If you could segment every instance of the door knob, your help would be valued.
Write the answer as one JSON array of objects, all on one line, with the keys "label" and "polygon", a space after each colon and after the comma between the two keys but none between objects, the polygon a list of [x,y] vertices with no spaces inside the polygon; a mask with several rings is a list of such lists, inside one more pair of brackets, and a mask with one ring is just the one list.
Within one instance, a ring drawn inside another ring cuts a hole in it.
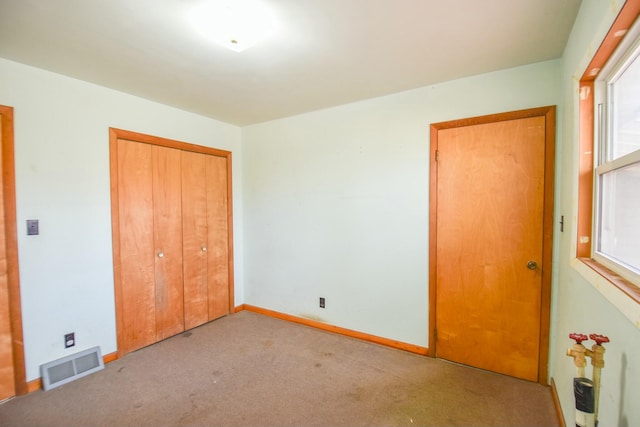
[{"label": "door knob", "polygon": [[528,261],[527,266],[528,269],[533,270],[537,269],[538,266],[536,262],[534,261]]},{"label": "door knob", "polygon": [[164,257],[164,253],[162,252],[158,252],[157,256],[159,257],[157,258],[162,258]]},{"label": "door knob", "polygon": [[201,249],[204,253],[205,252],[207,251],[207,247],[206,246],[202,246]]}]

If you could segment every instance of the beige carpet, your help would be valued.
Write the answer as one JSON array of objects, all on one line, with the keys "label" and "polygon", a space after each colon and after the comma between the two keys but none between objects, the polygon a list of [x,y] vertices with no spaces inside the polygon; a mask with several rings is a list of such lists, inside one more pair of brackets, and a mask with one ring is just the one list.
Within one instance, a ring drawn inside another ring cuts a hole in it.
[{"label": "beige carpet", "polygon": [[250,312],[244,311],[205,325],[128,355],[107,365],[104,370],[46,392],[39,391],[10,400],[0,405],[0,425],[5,426],[384,426],[558,426],[550,389],[541,385],[384,347]]}]

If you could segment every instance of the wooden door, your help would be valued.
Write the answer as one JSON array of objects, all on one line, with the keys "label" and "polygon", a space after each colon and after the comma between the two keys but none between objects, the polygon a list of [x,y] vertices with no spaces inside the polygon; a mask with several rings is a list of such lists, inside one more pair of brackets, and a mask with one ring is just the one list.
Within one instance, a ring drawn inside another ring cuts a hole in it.
[{"label": "wooden door", "polygon": [[208,305],[209,321],[227,315],[230,311],[230,280],[231,276],[230,263],[230,225],[231,221],[227,187],[227,181],[229,174],[228,165],[225,158],[218,156],[206,155],[206,167],[207,197],[207,234],[208,248],[207,255],[208,277],[208,290],[209,294]]},{"label": "wooden door", "polygon": [[233,298],[232,240],[231,205],[229,199],[231,192],[230,152],[111,128],[110,133],[112,214],[116,311],[119,356],[153,343],[229,313]]},{"label": "wooden door", "polygon": [[119,271],[120,290],[119,295],[121,326],[119,347],[126,352],[141,348],[184,330],[182,294],[182,255],[180,181],[180,150],[120,139],[117,144],[118,172],[119,239],[117,243],[121,261]]},{"label": "wooden door", "polygon": [[550,244],[545,216],[552,215],[549,190],[553,179],[552,164],[549,172],[549,135],[546,114],[530,115],[525,113],[525,117],[497,116],[487,122],[477,123],[461,122],[459,126],[449,126],[437,130],[435,240],[435,355],[444,359],[528,380],[546,382],[546,368],[541,376],[541,364],[546,365],[546,340],[540,338],[548,334],[548,300],[547,296],[550,276],[544,277],[550,268]]},{"label": "wooden door", "polygon": [[26,379],[21,314],[21,306],[18,263],[15,194],[13,108],[0,105],[0,401],[12,397],[17,394],[26,394],[28,390]]},{"label": "wooden door", "polygon": [[229,313],[229,254],[228,228],[227,175],[226,159],[222,157],[186,151],[182,152],[182,185],[184,250],[185,327],[189,329]]},{"label": "wooden door", "polygon": [[122,327],[119,332],[119,350],[126,352],[137,349],[155,342],[155,273],[154,269],[155,257],[153,237],[153,201],[153,166],[151,146],[125,140],[118,140],[118,194],[120,239],[117,243],[120,256],[122,260],[119,277],[121,292],[120,305],[121,311],[120,316]]},{"label": "wooden door", "polygon": [[195,327],[208,321],[208,262],[207,206],[206,155],[184,151],[182,155],[182,187],[184,252],[184,289],[185,311],[185,325],[187,329]]},{"label": "wooden door", "polygon": [[181,194],[182,190],[181,179],[181,150],[153,145],[152,149],[153,159],[153,220],[155,260],[154,266],[155,272],[155,302],[156,342],[179,333],[185,330],[183,282],[183,240]]},{"label": "wooden door", "polygon": [[[0,215],[0,401],[15,396],[14,369],[12,342],[11,321],[10,316],[9,291],[7,269],[6,249],[5,242],[5,224],[4,215]],[[0,213],[4,213],[4,199],[3,188],[0,184]],[[2,133],[3,120],[0,120],[0,136]],[[0,178],[3,172],[0,168]],[[0,167],[4,163],[0,161]]]}]

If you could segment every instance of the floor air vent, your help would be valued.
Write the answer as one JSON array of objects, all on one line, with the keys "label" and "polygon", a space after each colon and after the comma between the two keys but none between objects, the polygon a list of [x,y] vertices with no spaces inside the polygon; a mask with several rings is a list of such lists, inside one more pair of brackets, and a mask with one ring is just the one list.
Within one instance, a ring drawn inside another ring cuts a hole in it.
[{"label": "floor air vent", "polygon": [[54,361],[41,365],[41,370],[42,384],[45,391],[70,382],[100,370],[104,369],[104,364],[99,347],[94,347],[78,353],[64,357]]}]

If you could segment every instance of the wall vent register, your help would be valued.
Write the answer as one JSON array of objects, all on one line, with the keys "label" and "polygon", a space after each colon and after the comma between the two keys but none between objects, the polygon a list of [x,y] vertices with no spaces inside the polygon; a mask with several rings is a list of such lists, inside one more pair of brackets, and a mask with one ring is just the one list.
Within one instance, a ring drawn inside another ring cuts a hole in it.
[{"label": "wall vent register", "polygon": [[41,365],[41,373],[43,389],[46,391],[83,377],[100,370],[104,369],[104,363],[101,354],[100,347],[94,347],[83,351],[67,356],[45,364]]}]

